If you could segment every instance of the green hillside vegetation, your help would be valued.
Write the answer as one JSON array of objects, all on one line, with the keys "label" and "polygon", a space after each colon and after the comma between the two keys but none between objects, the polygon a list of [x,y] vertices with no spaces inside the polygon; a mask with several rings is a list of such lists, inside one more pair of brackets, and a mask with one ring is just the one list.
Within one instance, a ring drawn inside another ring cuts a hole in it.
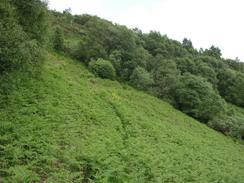
[{"label": "green hillside vegetation", "polygon": [[[230,108],[226,102],[243,107],[244,97],[244,64],[237,60],[225,59],[221,58],[221,51],[218,47],[212,46],[208,49],[196,50],[189,39],[184,39],[182,43],[171,39],[166,36],[154,31],[146,34],[138,29],[131,30],[98,17],[87,15],[78,15],[72,16],[68,10],[63,13],[56,12],[52,12],[52,25],[62,31],[62,36],[58,36],[63,40],[62,45],[63,49],[58,51],[63,51],[68,55],[79,60],[88,65],[94,65],[102,60],[112,64],[116,72],[116,77],[109,77],[116,80],[127,83],[136,88],[151,94],[168,102],[176,108],[202,122],[207,124],[212,128],[235,138],[244,139],[244,123],[243,119],[235,115],[235,111]],[[97,70],[93,69],[94,74],[99,75]]]},{"label": "green hillside vegetation", "polygon": [[171,182],[242,183],[244,179],[244,72],[244,64],[237,59],[224,59],[219,48],[215,46],[205,49],[196,50],[190,39],[184,39],[181,43],[155,31],[144,33],[137,28],[131,29],[94,16],[86,15],[72,15],[69,8],[62,13],[48,10],[46,1],[36,0],[5,0],[0,2],[0,145],[0,182],[22,183],[37,182],[78,182],[87,183],[94,182],[125,183]]},{"label": "green hillside vegetation", "polygon": [[136,182],[223,182],[239,183],[244,181],[244,146],[226,137],[176,110],[168,104],[145,93],[137,91],[126,85],[122,85],[115,81],[105,80],[96,78],[80,63],[59,55],[50,53],[44,64],[41,79],[24,79],[16,86],[16,90],[9,95],[6,104],[0,108],[1,130],[1,176],[4,182]]}]

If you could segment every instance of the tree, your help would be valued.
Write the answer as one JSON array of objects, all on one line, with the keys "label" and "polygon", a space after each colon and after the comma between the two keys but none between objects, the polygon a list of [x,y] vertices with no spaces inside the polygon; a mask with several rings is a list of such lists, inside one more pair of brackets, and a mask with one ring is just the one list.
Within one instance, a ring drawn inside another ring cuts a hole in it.
[{"label": "tree", "polygon": [[189,40],[186,38],[184,38],[182,42],[182,46],[187,49],[192,49],[193,48],[193,44],[192,44],[191,40]]},{"label": "tree", "polygon": [[57,27],[54,34],[54,48],[59,51],[63,51],[65,46],[64,43],[64,35],[63,30],[59,27]]},{"label": "tree", "polygon": [[182,47],[186,49],[190,54],[195,54],[196,52],[196,51],[193,46],[192,41],[187,39],[188,38],[184,38],[182,42]]},{"label": "tree", "polygon": [[68,8],[64,10],[63,13],[63,14],[67,14],[71,15],[72,11],[71,8]]},{"label": "tree", "polygon": [[117,76],[121,77],[122,67],[122,55],[120,51],[119,50],[115,50],[109,55],[109,59],[113,65],[116,71]]},{"label": "tree", "polygon": [[30,40],[26,32],[24,32],[21,25],[19,25],[16,15],[15,8],[10,2],[11,1],[0,2],[0,31],[1,29],[0,38],[0,74],[1,74],[15,70],[22,70],[30,72],[32,68],[40,63],[40,50],[38,46],[36,41]]},{"label": "tree", "polygon": [[244,73],[244,63],[240,61],[240,60],[238,57],[233,60],[234,59],[227,59],[223,61],[232,69],[236,71],[238,71]]},{"label": "tree", "polygon": [[63,13],[64,17],[65,17],[67,22],[72,25],[73,21],[72,12],[71,8],[68,8],[64,10]]},{"label": "tree", "polygon": [[135,68],[130,78],[130,83],[134,86],[139,89],[145,90],[149,90],[153,83],[153,80],[150,74],[151,73],[149,73],[143,68],[139,66],[136,68]]},{"label": "tree", "polygon": [[223,62],[221,61],[223,60],[220,60],[214,57],[205,55],[203,56],[196,57],[198,58],[196,59],[200,62],[199,63],[203,62],[207,64],[210,67],[217,73],[223,69],[229,67]]},{"label": "tree", "polygon": [[99,59],[95,61],[91,61],[89,64],[89,67],[90,69],[95,75],[105,79],[111,79],[111,80],[115,79],[116,75],[115,69],[114,68],[110,61],[105,60],[101,59]]},{"label": "tree", "polygon": [[208,126],[209,126],[214,129],[221,132],[222,133],[226,135],[228,135],[233,137],[238,138],[243,140],[244,136],[244,119],[237,116],[232,115],[228,116],[226,115],[222,115],[220,116],[216,116],[211,120],[208,122]]},{"label": "tree", "polygon": [[244,74],[240,73],[237,73],[236,76],[234,84],[230,87],[230,92],[232,96],[232,100],[231,102],[242,107],[244,107]]},{"label": "tree", "polygon": [[232,99],[230,91],[231,86],[233,86],[235,81],[236,75],[236,74],[233,70],[229,69],[225,69],[221,70],[218,74],[218,81],[219,79],[218,85],[218,89],[220,93],[220,95],[224,97],[227,101],[231,101]]},{"label": "tree", "polygon": [[96,40],[94,37],[87,35],[85,35],[80,42],[77,51],[76,49],[75,57],[82,61],[83,61],[87,63],[92,59],[97,60],[95,59],[102,58],[107,58],[107,54],[103,46],[98,42]]},{"label": "tree", "polygon": [[3,73],[15,68],[19,67],[23,61],[21,58],[24,56],[20,49],[23,45],[24,40],[25,42],[26,34],[22,31],[21,26],[17,25],[17,21],[14,17],[14,9],[8,1],[5,2],[7,3],[1,2],[0,3],[0,17],[1,15],[0,24],[0,31],[1,29],[0,40],[1,44],[0,45],[0,73]]},{"label": "tree", "polygon": [[218,75],[219,82],[218,85],[218,89],[220,92],[221,96],[227,100],[227,101],[232,103],[243,107],[244,105],[244,74],[240,73],[230,69],[223,69]]},{"label": "tree", "polygon": [[191,57],[180,57],[182,58],[177,58],[176,61],[177,67],[181,73],[182,74],[189,72],[189,73],[193,74],[197,72],[198,68],[197,69],[197,64],[193,58]]},{"label": "tree", "polygon": [[135,49],[133,57],[132,61],[133,60],[136,64],[136,65],[144,68],[148,68],[149,66],[150,60],[151,62],[152,57],[147,50],[146,51],[143,47],[139,47],[139,46]]},{"label": "tree", "polygon": [[209,65],[203,62],[202,64],[201,62],[197,65],[198,69],[197,72],[194,74],[200,76],[204,78],[213,85],[214,89],[217,89],[217,82],[218,84],[217,74]]},{"label": "tree", "polygon": [[227,101],[240,106],[244,106],[244,74],[235,71],[231,69],[223,69],[218,75],[219,82],[218,83],[218,89],[222,97],[226,99]]},{"label": "tree", "polygon": [[187,114],[201,121],[206,122],[213,118],[215,116],[223,112],[225,112],[225,103],[212,87],[213,86],[204,79],[204,78],[190,74],[184,74],[180,79],[179,85],[177,86],[176,93],[176,101],[178,105],[178,108]]},{"label": "tree", "polygon": [[212,46],[210,48],[205,50],[203,53],[204,55],[211,56],[215,58],[220,59],[222,55],[221,51],[218,47]]},{"label": "tree", "polygon": [[39,42],[38,43],[42,44],[47,40],[48,26],[48,14],[47,5],[44,1],[38,0],[12,0],[13,4],[15,5],[19,23],[23,28],[23,30],[27,33],[30,39],[35,39]]},{"label": "tree", "polygon": [[175,104],[175,92],[179,77],[179,72],[175,63],[173,60],[167,60],[163,59],[165,60],[160,60],[159,63],[156,64],[158,65],[153,71],[153,76],[155,83],[153,89],[153,93],[158,97],[162,98],[168,102],[172,104]]}]

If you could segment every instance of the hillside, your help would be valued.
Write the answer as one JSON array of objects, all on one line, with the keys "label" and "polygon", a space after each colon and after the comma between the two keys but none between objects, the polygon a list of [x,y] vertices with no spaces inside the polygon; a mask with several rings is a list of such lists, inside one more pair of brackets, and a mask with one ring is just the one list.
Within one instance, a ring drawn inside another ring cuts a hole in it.
[{"label": "hillside", "polygon": [[[234,106],[239,106],[240,109],[244,107],[244,64],[237,60],[223,59],[220,48],[212,46],[208,49],[202,49],[198,50],[194,47],[192,41],[186,38],[181,42],[172,39],[167,36],[155,31],[148,33],[143,33],[139,28],[129,29],[126,27],[109,21],[96,16],[86,15],[72,15],[69,11],[59,12],[51,11],[51,21],[53,28],[53,38],[54,48],[59,51],[86,64],[94,74],[100,77],[110,79],[114,79],[120,82],[126,83],[133,87],[146,92],[171,104],[177,109],[216,130],[224,134],[237,139],[244,139],[244,118],[238,114],[238,109]],[[112,77],[108,76],[102,76],[100,72],[104,69],[93,68],[104,64],[108,66]]]},{"label": "hillside", "polygon": [[109,182],[113,183],[122,182],[178,182],[222,182],[239,183],[244,182],[244,146],[196,121],[175,109],[163,101],[115,81],[103,80],[95,77],[80,63],[60,55],[49,53],[43,67],[42,73],[39,79],[24,79],[8,97],[0,110],[1,137],[0,142],[0,182],[37,182]]}]

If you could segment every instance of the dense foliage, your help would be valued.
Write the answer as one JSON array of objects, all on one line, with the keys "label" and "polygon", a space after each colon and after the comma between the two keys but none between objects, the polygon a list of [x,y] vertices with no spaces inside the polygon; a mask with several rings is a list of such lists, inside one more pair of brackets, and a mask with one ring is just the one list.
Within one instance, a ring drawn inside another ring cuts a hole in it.
[{"label": "dense foliage", "polygon": [[11,0],[11,1],[13,5],[16,10],[16,15],[18,22],[22,27],[22,28],[28,35],[30,39],[34,39],[38,41],[40,44],[44,44],[47,40],[48,26],[48,14],[47,5],[44,1],[38,0]]},{"label": "dense foliage", "polygon": [[[90,15],[72,15],[69,8],[62,13],[48,10],[45,2],[41,0],[5,0],[0,2],[0,182],[114,182],[225,182],[238,183],[243,181],[243,146],[197,122],[175,109],[176,108],[206,124],[210,127],[227,135],[244,140],[244,96],[244,64],[237,59],[222,59],[220,48],[212,46],[208,49],[196,50],[190,39],[184,39],[182,43],[171,39],[157,32],[143,33],[138,29],[130,29]],[[53,51],[61,53],[85,63],[93,74],[79,63],[51,52]],[[127,84],[149,93],[172,104],[175,108],[156,98],[128,87]],[[48,57],[42,68],[43,55]],[[36,73],[39,77],[33,77],[29,73]],[[109,81],[116,79],[121,81],[122,85],[115,81]],[[95,78],[94,75],[106,79]]]},{"label": "dense foliage", "polygon": [[130,77],[130,81],[132,85],[139,89],[146,90],[150,89],[150,86],[154,85],[153,84],[153,80],[149,72],[148,72],[143,68],[139,66],[137,67],[136,67]]},{"label": "dense foliage", "polygon": [[242,115],[242,117],[232,116],[215,116],[214,119],[210,120],[208,124],[208,125],[214,129],[223,133],[223,134],[238,138],[244,140],[244,119]]},{"label": "dense foliage", "polygon": [[65,42],[64,37],[64,35],[63,30],[59,27],[57,27],[54,33],[53,38],[53,46],[55,50],[59,51],[63,51],[65,47],[64,40]]},{"label": "dense foliage", "polygon": [[222,135],[175,109],[170,105],[163,101],[118,82],[96,78],[80,63],[67,57],[55,54],[48,54],[44,65],[41,79],[35,79],[31,78],[20,84],[16,90],[9,95],[9,101],[6,106],[0,108],[0,181],[14,183],[44,182],[49,183],[71,182],[78,183],[170,183],[207,183],[212,182],[235,183],[242,183],[244,179],[244,146]]},{"label": "dense foliage", "polygon": [[33,74],[40,70],[41,62],[43,58],[43,53],[45,46],[45,42],[48,38],[47,32],[48,16],[48,11],[44,2],[37,0],[5,0],[0,2],[0,70],[0,93],[6,93],[12,90],[13,85],[12,82],[21,82],[16,79],[10,77],[12,77],[10,73],[18,72],[22,72],[22,74],[26,74],[34,76]]},{"label": "dense foliage", "polygon": [[[62,51],[71,56],[80,60],[88,65],[94,74],[103,78],[116,79],[126,82],[137,88],[148,92],[170,103],[182,111],[203,122],[207,123],[216,116],[225,116],[229,109],[226,106],[225,101],[243,107],[244,105],[244,66],[239,60],[223,59],[221,56],[221,51],[218,47],[212,46],[208,49],[196,50],[190,40],[185,38],[181,43],[171,39],[166,36],[154,31],[145,34],[140,30],[136,28],[131,30],[121,25],[115,24],[95,16],[85,15],[78,15],[72,16],[70,8],[61,13],[53,11],[48,11],[45,2],[38,0],[29,0],[25,1],[13,0],[14,1],[7,0],[0,3],[0,13],[1,17],[0,24],[1,31],[0,38],[0,73],[2,76],[0,85],[9,72],[20,70],[26,73],[35,71],[40,65],[42,50],[49,45],[58,51]],[[48,29],[49,19],[53,28]],[[3,86],[1,90],[6,90],[7,85]]]},{"label": "dense foliage", "polygon": [[[212,46],[208,49],[202,49],[198,50],[194,48],[190,39],[184,39],[181,43],[171,39],[166,36],[154,31],[145,34],[137,28],[132,30],[126,28],[126,27],[115,24],[95,16],[83,15],[72,16],[71,14],[53,12],[54,20],[54,24],[62,27],[64,31],[67,42],[66,47],[66,53],[86,63],[102,58],[111,62],[116,71],[117,79],[128,83],[137,88],[148,92],[170,103],[180,110],[205,123],[209,123],[213,124],[213,118],[217,116],[226,116],[229,111],[225,101],[243,107],[244,97],[244,64],[237,59],[233,60],[230,59],[226,60],[222,58],[221,51],[218,47]],[[76,39],[76,44],[70,44],[69,41],[73,43]]]},{"label": "dense foliage", "polygon": [[202,121],[206,121],[206,122],[213,118],[217,115],[221,113],[225,112],[224,103],[224,102],[221,98],[214,90],[211,84],[205,79],[198,76],[195,76],[190,74],[186,74],[181,77],[178,86],[177,84],[176,95],[176,99],[179,109],[180,109],[187,114],[201,120]]},{"label": "dense foliage", "polygon": [[105,60],[101,59],[97,59],[99,60],[94,60],[89,63],[89,67],[90,69],[95,75],[105,79],[111,79],[111,80],[115,79],[116,75],[115,70],[113,66],[110,62],[110,61]]}]

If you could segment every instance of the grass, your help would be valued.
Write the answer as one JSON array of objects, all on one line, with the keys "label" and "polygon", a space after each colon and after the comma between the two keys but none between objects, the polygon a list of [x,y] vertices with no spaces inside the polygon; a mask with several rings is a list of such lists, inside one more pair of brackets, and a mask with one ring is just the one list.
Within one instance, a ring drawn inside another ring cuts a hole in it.
[{"label": "grass", "polygon": [[96,78],[80,63],[57,54],[50,53],[44,65],[43,72],[39,79],[31,79],[25,80],[2,102],[0,112],[0,178],[0,182],[80,182],[84,183],[93,182],[125,183],[174,182],[220,183],[224,182],[235,183],[244,183],[244,146],[226,137],[176,110],[168,104],[156,98],[117,82]]}]

